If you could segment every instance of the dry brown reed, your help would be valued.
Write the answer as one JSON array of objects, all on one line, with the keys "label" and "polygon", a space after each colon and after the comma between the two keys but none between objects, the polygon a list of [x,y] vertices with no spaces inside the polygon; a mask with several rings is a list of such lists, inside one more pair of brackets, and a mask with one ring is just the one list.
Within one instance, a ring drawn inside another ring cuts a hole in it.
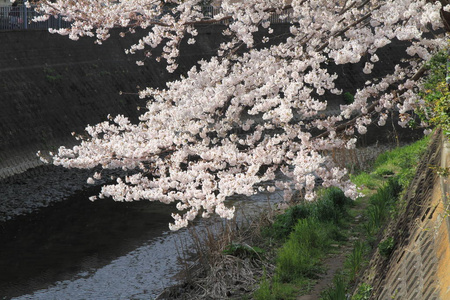
[{"label": "dry brown reed", "polygon": [[[156,299],[241,299],[242,295],[252,293],[257,287],[258,279],[263,276],[264,270],[268,273],[273,273],[274,265],[257,255],[247,256],[238,256],[227,254],[225,250],[232,244],[238,244],[247,246],[251,249],[250,245],[257,246],[264,242],[261,234],[262,228],[272,222],[273,211],[267,210],[256,217],[250,218],[242,216],[239,222],[235,219],[228,221],[216,222],[206,226],[198,226],[189,228],[191,242],[183,242],[180,246],[182,253],[191,253],[183,256],[182,260],[186,267],[182,275],[184,283],[179,286],[168,289]],[[186,245],[190,245],[188,250]],[[194,262],[191,257],[195,257]]]}]

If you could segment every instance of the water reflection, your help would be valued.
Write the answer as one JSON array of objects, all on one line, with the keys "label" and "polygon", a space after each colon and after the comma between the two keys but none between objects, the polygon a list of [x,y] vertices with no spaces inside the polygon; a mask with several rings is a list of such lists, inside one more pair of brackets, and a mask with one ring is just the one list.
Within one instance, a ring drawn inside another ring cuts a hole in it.
[{"label": "water reflection", "polygon": [[[155,297],[166,287],[176,283],[175,276],[182,268],[177,261],[178,252],[177,247],[181,242],[189,248],[189,235],[187,229],[176,232],[168,232],[168,224],[171,220],[170,213],[173,207],[148,201],[125,203],[119,203],[109,200],[89,201],[88,197],[98,192],[94,189],[80,193],[65,201],[55,204],[39,213],[19,218],[13,222],[5,223],[6,227],[0,230],[0,295],[5,299],[72,299],[150,299]],[[266,207],[268,201],[280,198],[276,195],[269,199],[264,193],[249,197],[236,197],[230,200],[228,204],[238,206],[237,211],[248,217],[260,210],[261,206]],[[198,221],[196,226],[202,227],[221,220]]]},{"label": "water reflection", "polygon": [[53,299],[150,299],[156,297],[158,293],[168,286],[177,282],[169,275],[177,273],[177,264],[175,244],[178,234],[166,234],[159,238],[154,239],[148,244],[143,245],[125,255],[114,260],[104,267],[79,273],[72,279],[54,283],[51,287],[38,291],[33,294],[21,296],[13,299],[40,299],[44,300]]},{"label": "water reflection", "polygon": [[34,214],[18,218],[14,221],[3,224],[0,229],[0,296],[6,299],[43,288],[54,282],[69,279],[83,271],[101,268],[120,256],[125,255],[139,246],[161,236],[167,229],[167,225],[170,220],[170,206],[146,201],[129,203],[118,203],[111,200],[92,202],[88,201],[88,196],[99,192],[94,190],[88,190]]}]

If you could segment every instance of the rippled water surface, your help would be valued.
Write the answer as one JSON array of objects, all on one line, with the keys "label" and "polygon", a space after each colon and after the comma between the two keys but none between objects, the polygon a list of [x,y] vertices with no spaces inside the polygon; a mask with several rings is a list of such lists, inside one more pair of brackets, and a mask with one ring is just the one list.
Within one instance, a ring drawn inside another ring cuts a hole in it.
[{"label": "rippled water surface", "polygon": [[[187,229],[172,233],[168,229],[168,223],[173,219],[169,216],[174,207],[146,201],[127,203],[117,203],[109,200],[89,201],[88,196],[96,193],[96,189],[91,189],[29,216],[21,217],[0,229],[0,295],[5,299],[73,299],[151,299],[157,296],[164,288],[177,283],[176,274],[183,269],[177,259],[179,253],[178,246],[182,243],[189,248],[189,235]],[[245,199],[236,197],[229,202],[239,206],[239,211],[245,211],[247,215],[254,213],[262,206],[266,206],[268,199],[266,195],[262,194]],[[195,226],[206,226],[203,221]]]},{"label": "rippled water surface", "polygon": [[176,251],[174,247],[177,238],[176,235],[166,235],[156,238],[124,255],[113,260],[106,265],[97,269],[93,268],[89,270],[81,272],[75,275],[71,279],[60,281],[53,283],[47,288],[39,290],[31,294],[21,296],[13,299],[40,299],[44,300],[51,299],[149,299],[153,298],[166,287],[177,282],[171,276],[177,272],[177,268]]},{"label": "rippled water surface", "polygon": [[[175,210],[173,206],[145,201],[126,203],[119,203],[109,200],[88,201],[88,197],[97,194],[99,188],[91,188],[61,202],[56,202],[39,212],[19,217],[13,221],[0,224],[0,299],[80,300],[85,299],[151,299],[157,296],[164,288],[177,283],[176,276],[183,268],[177,259],[179,252],[179,246],[182,242],[189,249],[189,235],[187,229],[172,233],[168,229],[168,223],[172,220],[170,213]],[[237,212],[248,216],[260,211],[261,207],[267,207],[267,203],[279,201],[281,196],[274,194],[270,199],[264,194],[259,194],[249,198],[241,197],[230,199],[229,204],[238,206]],[[378,146],[357,151],[361,161],[372,159],[376,154],[387,149]],[[206,222],[200,221],[195,226],[208,226]]]}]

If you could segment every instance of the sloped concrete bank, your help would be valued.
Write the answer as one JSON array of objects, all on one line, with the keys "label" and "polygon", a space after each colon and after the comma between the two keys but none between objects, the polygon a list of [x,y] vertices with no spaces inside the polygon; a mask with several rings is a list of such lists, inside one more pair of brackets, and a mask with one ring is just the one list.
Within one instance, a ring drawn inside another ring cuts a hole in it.
[{"label": "sloped concrete bank", "polygon": [[201,33],[198,43],[189,49],[180,59],[180,68],[175,74],[169,74],[165,69],[165,65],[153,61],[140,68],[135,63],[139,56],[126,55],[124,51],[144,33],[120,38],[116,30],[110,39],[102,45],[95,45],[93,39],[81,39],[76,42],[60,35],[52,35],[45,31],[26,31],[0,32],[0,208],[0,222],[8,220],[18,215],[31,212],[37,208],[47,206],[54,201],[60,201],[80,190],[87,188],[86,179],[92,171],[84,170],[67,170],[52,166],[44,166],[36,156],[38,150],[46,151],[53,150],[62,145],[71,146],[76,142],[70,132],[82,133],[87,124],[95,124],[105,120],[108,114],[114,115],[122,114],[136,121],[138,116],[137,106],[144,106],[145,102],[137,97],[138,86],[164,87],[166,82],[174,79],[191,68],[197,60],[212,53],[213,49],[223,40],[217,32],[220,28],[209,26],[198,29]]},{"label": "sloped concrete bank", "polygon": [[[449,149],[442,151],[443,145],[440,134],[435,134],[418,168],[415,176],[402,200],[398,217],[394,218],[384,230],[382,239],[390,237],[395,240],[395,249],[389,257],[383,257],[379,252],[375,251],[365,272],[359,280],[373,287],[372,299],[386,300],[391,299],[414,300],[418,299],[441,300],[450,299],[450,255],[449,230],[447,193],[449,185],[448,181],[441,186],[441,181],[432,168],[441,166],[448,167]],[[445,181],[449,180],[446,176]]]},{"label": "sloped concrete bank", "polygon": [[[136,121],[138,114],[137,107],[146,104],[136,96],[139,86],[164,87],[166,82],[173,79],[186,72],[198,60],[202,57],[210,55],[212,49],[220,43],[221,35],[216,34],[217,27],[209,27],[204,29],[198,44],[185,53],[179,60],[180,67],[176,74],[170,74],[165,70],[165,66],[154,61],[143,67],[138,67],[135,63],[139,56],[126,55],[124,49],[130,46],[140,35],[123,38],[118,37],[118,31],[113,33],[113,37],[102,45],[95,45],[92,39],[81,39],[75,43],[66,37],[50,34],[44,31],[26,31],[0,32],[0,178],[4,178],[41,164],[34,155],[39,150],[50,150],[62,145],[72,146],[75,142],[70,132],[82,133],[86,124],[95,124],[105,120],[108,114],[114,115],[123,114]],[[119,95],[120,91],[126,94]]]}]

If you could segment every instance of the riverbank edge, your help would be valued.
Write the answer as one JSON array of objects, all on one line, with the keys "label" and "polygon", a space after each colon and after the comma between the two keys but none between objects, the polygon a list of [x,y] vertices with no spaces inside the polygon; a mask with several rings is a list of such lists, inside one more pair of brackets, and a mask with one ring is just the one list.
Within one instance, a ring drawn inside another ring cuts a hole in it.
[{"label": "riverbank edge", "polygon": [[[357,209],[353,208],[351,214],[354,218],[348,225],[360,227],[359,229],[348,235],[352,238],[340,245],[334,244],[327,256],[332,259],[341,258],[341,262],[354,251],[353,244],[355,240],[360,240],[361,232],[364,220],[364,211],[367,207],[370,199],[366,197],[357,204]],[[193,277],[205,276],[205,269],[197,265],[191,265],[190,270],[195,270],[190,274],[184,274],[188,279],[177,285],[166,289],[156,298],[157,300],[168,299],[193,299],[186,295],[193,289],[192,285],[195,280]],[[239,298],[233,297],[232,291],[236,289],[236,285],[232,285],[228,287],[229,290],[228,299],[254,299],[252,295],[263,282],[267,276],[268,269],[265,269],[260,271],[257,278],[253,278],[254,286],[246,289],[247,291],[251,291],[238,296]],[[256,227],[259,228],[273,224],[275,216],[285,213],[281,210],[270,209],[263,212],[258,218]],[[377,247],[382,239],[383,225],[374,235],[375,240],[369,241],[372,246],[371,251],[365,253],[365,259],[361,261],[361,265],[355,266],[360,272],[366,264],[370,255],[377,253]],[[364,191],[372,195],[386,183],[391,177],[383,175],[380,166],[379,170],[371,170],[374,174],[378,173],[383,180],[369,190]],[[328,283],[321,287],[329,287],[329,291],[333,289],[333,278],[335,273],[339,276],[348,271],[344,270],[344,264],[339,268],[334,268],[331,276],[328,276]],[[357,296],[357,288],[361,286],[361,282],[355,278],[350,282],[347,277],[345,287],[347,295],[352,289]],[[315,279],[305,283],[309,285],[306,290],[303,288],[303,294],[307,293],[313,289],[315,285]],[[244,240],[237,243],[249,245]],[[274,250],[271,255],[275,255],[279,250]],[[273,265],[270,270],[273,272],[275,267]],[[366,239],[363,243],[369,243]],[[275,257],[270,259],[274,261]],[[256,235],[260,234],[259,230]],[[282,245],[277,248],[281,249]],[[267,265],[263,267],[267,268]]]}]

